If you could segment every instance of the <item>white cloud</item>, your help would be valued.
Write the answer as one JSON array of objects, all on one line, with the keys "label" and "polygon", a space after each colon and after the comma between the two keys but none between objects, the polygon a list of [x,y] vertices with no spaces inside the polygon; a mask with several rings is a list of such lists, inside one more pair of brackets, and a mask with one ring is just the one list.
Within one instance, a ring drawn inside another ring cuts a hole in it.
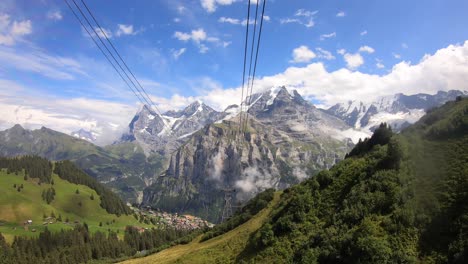
[{"label": "white cloud", "polygon": [[174,37],[178,39],[178,40],[185,41],[191,40],[197,43],[199,43],[207,39],[207,35],[203,28],[198,28],[200,29],[193,30],[189,33],[180,32],[178,31],[174,33]]},{"label": "white cloud", "polygon": [[374,53],[375,51],[372,47],[366,46],[362,46],[359,48],[359,52],[366,52],[370,54]]},{"label": "white cloud", "polygon": [[179,40],[182,41],[186,42],[190,40],[194,42],[198,47],[200,53],[206,53],[209,49],[207,45],[204,43],[208,42],[213,43],[219,46],[226,47],[231,43],[227,42],[222,42],[219,38],[215,37],[209,37],[202,27],[198,29],[192,30],[190,33],[180,32],[179,31],[175,32],[173,36]]},{"label": "white cloud", "polygon": [[0,14],[0,45],[12,46],[23,37],[32,33],[32,25],[30,20],[14,21],[12,22],[8,14]]},{"label": "white cloud", "polygon": [[322,41],[326,39],[336,37],[336,32],[334,32],[327,34],[323,34],[320,36],[320,40],[322,40]]},{"label": "white cloud", "polygon": [[238,19],[226,17],[220,17],[218,20],[218,22],[223,23],[227,23],[235,25],[237,25],[241,24],[241,21]]},{"label": "white cloud", "polygon": [[217,6],[221,5],[225,5],[224,6],[233,4],[237,0],[200,0],[201,4],[201,5],[207,12],[212,13],[216,11],[217,7]]},{"label": "white cloud", "polygon": [[[100,27],[95,27],[94,29],[98,36],[104,39],[106,37],[110,39],[113,37],[113,34],[111,30],[107,29],[102,27],[102,31]],[[82,34],[83,36],[88,38],[90,37],[87,31],[83,28],[82,29]],[[92,29],[88,29],[88,31],[93,35],[91,36],[96,37],[96,35]]]},{"label": "white cloud", "polygon": [[[118,29],[116,33],[117,38],[118,37],[124,35],[134,35],[138,33],[134,31],[134,29],[133,25],[119,24],[118,25]],[[107,35],[107,32],[106,33]]]},{"label": "white cloud", "polygon": [[362,36],[367,35],[368,31],[367,33],[367,30],[365,30],[361,32],[360,35]]},{"label": "white cloud", "polygon": [[65,57],[53,56],[47,54],[39,50],[26,50],[28,51],[14,49],[12,48],[0,47],[0,65],[22,71],[33,72],[52,79],[67,80],[71,80],[75,79],[77,73],[82,76],[86,75],[80,63],[73,59]]},{"label": "white cloud", "polygon": [[331,60],[335,59],[335,55],[334,57],[331,52],[323,49],[319,47],[315,49],[317,50],[317,56],[318,58],[322,58],[327,60]]},{"label": "white cloud", "polygon": [[375,52],[375,51],[372,47],[365,45],[367,46],[361,46],[356,53],[351,53],[347,52],[343,49],[338,50],[337,53],[343,55],[343,57],[346,63],[347,68],[350,69],[354,70],[364,64],[364,59],[361,53],[368,53],[370,54]]},{"label": "white cloud", "polygon": [[[88,130],[94,131],[102,135],[98,139],[97,143],[103,145],[112,143],[118,137],[126,130],[129,122],[134,114],[136,109],[136,105],[129,105],[125,104],[85,98],[74,98],[70,99],[33,96],[28,95],[27,91],[20,96],[0,97],[0,108],[3,112],[0,116],[0,128],[3,129],[9,128],[15,124],[20,124],[29,129],[36,129],[44,126],[68,134],[81,128]],[[10,85],[6,86],[4,81],[0,81],[0,90],[10,89]],[[53,100],[54,104],[50,104],[51,100]]]},{"label": "white cloud", "polygon": [[295,16],[311,17],[317,14],[319,12],[317,11],[311,11],[303,9],[300,9],[296,11]]},{"label": "white cloud", "polygon": [[[218,22],[222,23],[226,23],[236,25],[241,25],[245,26],[247,25],[247,21],[246,19],[242,20],[234,18],[226,17],[220,17],[218,20]],[[268,16],[264,16],[264,21],[270,21],[270,17]],[[249,22],[249,25],[253,25],[255,22],[255,21],[251,19]],[[259,23],[261,22],[256,22]]]},{"label": "white cloud", "polygon": [[319,12],[317,11],[311,11],[303,9],[298,9],[292,18],[284,18],[280,19],[280,24],[284,24],[295,23],[302,25],[308,28],[310,28],[314,26],[315,25],[314,20],[314,16]]},{"label": "white cloud", "polygon": [[54,11],[49,11],[47,14],[47,18],[54,21],[59,21],[63,19],[63,16],[60,10],[56,10]]},{"label": "white cloud", "polygon": [[402,43],[401,45],[403,49],[408,49],[408,45],[406,43]]},{"label": "white cloud", "polygon": [[27,35],[32,33],[32,27],[31,22],[30,20],[26,20],[24,21],[19,21],[21,22],[14,21],[11,30],[11,34],[15,36],[22,36]]},{"label": "white cloud", "polygon": [[396,59],[401,59],[401,55],[396,53],[392,53],[393,57]]},{"label": "white cloud", "polygon": [[181,19],[176,17],[177,18],[175,18],[172,20],[176,23],[178,23],[182,20]]},{"label": "white cloud", "polygon": [[[452,89],[468,90],[468,40],[464,44],[452,45],[441,49],[433,54],[424,56],[418,63],[414,64],[404,61],[387,68],[388,72],[382,75],[364,73],[344,68],[329,72],[321,62],[312,63],[302,67],[289,67],[278,74],[267,76],[259,76],[255,84],[254,93],[280,85],[284,85],[290,89],[295,89],[307,99],[314,99],[321,102],[319,106],[328,107],[338,102],[345,102],[349,100],[356,100],[373,101],[376,97],[398,93],[412,94],[419,93],[428,93],[433,94],[440,90],[446,91]],[[79,98],[63,100],[57,100],[51,105],[51,98],[41,100],[39,96],[25,97],[0,96],[0,108],[3,113],[0,117],[0,124],[4,126],[16,123],[23,122],[36,126],[44,125],[63,132],[72,131],[81,126],[85,128],[102,127],[110,127],[109,123],[117,124],[125,129],[136,110],[136,106]],[[193,84],[199,95],[190,97],[175,95],[170,98],[157,98],[153,99],[162,111],[177,108],[182,108],[198,98],[218,110],[222,110],[230,104],[238,104],[241,91],[241,87],[226,88],[210,78],[205,78]],[[24,89],[23,85],[13,85],[9,82],[0,82],[0,93],[9,93],[12,87],[19,89]],[[20,106],[28,109],[33,108],[36,112],[26,112],[17,119],[14,112]],[[109,141],[116,139],[108,136]],[[30,93],[21,91],[24,95]],[[66,118],[60,120],[66,114]]]},{"label": "white cloud", "polygon": [[383,63],[379,62],[378,63],[377,61],[376,66],[378,69],[382,69],[386,67],[385,66]]},{"label": "white cloud", "polygon": [[177,12],[180,14],[184,14],[187,10],[185,6],[181,5],[177,6]]},{"label": "white cloud", "polygon": [[337,13],[336,16],[337,17],[344,17],[346,15],[344,11],[341,11]]},{"label": "white cloud", "polygon": [[289,62],[294,63],[305,63],[309,62],[314,58],[317,56],[314,52],[310,50],[307,46],[303,45],[293,50],[293,60]]},{"label": "white cloud", "polygon": [[173,57],[177,60],[184,52],[185,54],[186,48],[182,48],[178,50],[173,50],[172,53]]},{"label": "white cloud", "polygon": [[356,53],[352,54],[348,53],[345,53],[344,56],[343,56],[349,69],[355,69],[364,64],[364,60],[360,53]]}]

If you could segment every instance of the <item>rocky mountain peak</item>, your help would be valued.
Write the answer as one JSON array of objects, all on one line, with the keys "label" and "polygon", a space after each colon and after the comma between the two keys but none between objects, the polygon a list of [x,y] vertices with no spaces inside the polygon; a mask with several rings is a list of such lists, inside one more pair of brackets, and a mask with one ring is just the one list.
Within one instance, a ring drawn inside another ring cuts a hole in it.
[{"label": "rocky mountain peak", "polygon": [[72,136],[78,138],[86,140],[91,142],[95,142],[97,137],[96,138],[96,133],[95,133],[91,131],[86,130],[82,128],[78,130],[71,133]]}]

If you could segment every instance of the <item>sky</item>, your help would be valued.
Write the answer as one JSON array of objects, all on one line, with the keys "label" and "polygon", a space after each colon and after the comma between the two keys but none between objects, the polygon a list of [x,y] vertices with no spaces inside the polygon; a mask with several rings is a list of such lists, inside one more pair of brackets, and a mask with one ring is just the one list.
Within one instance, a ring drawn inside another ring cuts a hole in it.
[{"label": "sky", "polygon": [[[396,94],[432,93],[453,89],[468,90],[468,0],[390,1],[361,0],[357,1],[331,0],[267,0],[266,5],[254,92],[282,85],[298,90],[300,94],[318,106],[325,108],[337,103],[350,100],[373,101],[376,97]],[[0,128],[4,129],[18,123],[28,128],[37,128],[44,126],[67,133],[83,128],[101,133],[99,144],[109,144],[123,132],[139,107],[139,101],[115,72],[70,11],[63,0],[1,0],[0,5],[0,114]],[[229,105],[240,104],[247,8],[249,0],[137,0],[133,1],[113,0],[85,1],[128,65],[161,111],[181,108],[198,99],[220,111]],[[255,14],[256,0],[251,0],[251,14]]]}]

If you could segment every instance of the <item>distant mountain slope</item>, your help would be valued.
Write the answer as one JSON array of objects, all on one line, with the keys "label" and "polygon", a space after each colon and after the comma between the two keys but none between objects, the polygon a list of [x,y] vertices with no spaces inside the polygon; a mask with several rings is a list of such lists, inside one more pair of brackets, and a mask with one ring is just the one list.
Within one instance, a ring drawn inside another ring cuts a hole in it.
[{"label": "distant mountain slope", "polygon": [[[371,138],[358,144],[345,160],[309,179],[284,191],[279,200],[272,203],[270,208],[261,212],[250,221],[227,233],[203,242],[198,238],[186,245],[174,247],[145,258],[133,260],[128,263],[205,263],[209,262],[238,263],[466,263],[468,259],[468,208],[467,203],[468,191],[468,99],[458,97],[456,101],[447,103],[439,108],[432,110],[413,125],[398,134],[393,134],[386,125],[380,125]],[[260,219],[261,227],[249,228],[252,223]]]},{"label": "distant mountain slope", "polygon": [[0,155],[5,156],[12,157],[20,155],[36,155],[53,160],[72,160],[82,169],[93,177],[118,191],[123,197],[131,201],[136,201],[138,198],[138,191],[141,191],[145,186],[150,184],[153,177],[162,168],[161,161],[163,159],[155,155],[146,157],[142,150],[137,144],[129,143],[125,143],[118,145],[113,145],[103,148],[81,139],[76,138],[44,127],[36,130],[29,130],[23,129],[20,125],[17,125],[4,131],[0,131]]},{"label": "distant mountain slope", "polygon": [[393,129],[398,131],[419,120],[425,113],[429,109],[440,106],[446,102],[454,100],[458,96],[468,96],[468,92],[452,90],[447,92],[440,91],[433,95],[427,94],[404,95],[400,93],[393,96],[382,97],[371,103],[365,103],[358,101],[348,101],[350,102],[335,105],[325,111],[343,120],[349,125],[358,129],[372,130],[382,122],[385,122],[391,125]]}]

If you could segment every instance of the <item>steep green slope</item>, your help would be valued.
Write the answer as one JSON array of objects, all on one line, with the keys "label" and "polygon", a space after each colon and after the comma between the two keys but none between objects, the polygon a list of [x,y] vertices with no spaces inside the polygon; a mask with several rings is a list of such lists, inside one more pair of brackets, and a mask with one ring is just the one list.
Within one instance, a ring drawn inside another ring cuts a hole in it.
[{"label": "steep green slope", "polygon": [[[418,122],[398,135],[394,135],[386,125],[382,125],[370,139],[363,141],[342,161],[329,170],[322,171],[318,175],[284,191],[279,201],[275,199],[266,210],[260,212],[249,221],[233,230],[203,242],[198,238],[187,245],[174,247],[143,259],[134,260],[129,263],[370,263],[468,263],[468,150],[468,99],[459,99],[455,102],[450,102],[432,111]],[[249,228],[254,221],[256,228]]]},{"label": "steep green slope", "polygon": [[156,155],[150,157],[146,157],[141,147],[134,143],[124,143],[108,146],[104,148],[94,145],[88,142],[44,127],[36,130],[25,130],[20,125],[17,125],[4,131],[0,131],[0,155],[5,156],[12,157],[20,155],[37,155],[52,160],[71,160],[87,173],[117,191],[123,199],[134,202],[140,193],[146,185],[145,180],[151,179],[163,169],[163,158]]},{"label": "steep green slope", "polygon": [[[115,215],[106,211],[120,212],[121,209],[108,209],[112,206],[105,206],[107,210],[102,207],[103,196],[107,204],[122,204],[113,200],[118,198],[104,190],[102,186],[97,183],[93,185],[87,184],[93,188],[80,184],[75,184],[63,179],[54,173],[50,175],[50,182],[44,181],[29,176],[25,177],[25,171],[15,172],[0,169],[0,231],[10,242],[14,235],[35,236],[46,227],[52,231],[74,228],[75,222],[87,223],[91,232],[100,230],[104,232],[110,230],[123,234],[123,231],[127,225],[149,227],[140,223],[131,215]],[[44,191],[54,188],[55,196],[48,204],[44,197]],[[55,219],[44,220],[44,216],[49,217],[55,215]],[[23,225],[27,220],[33,220],[31,225]],[[51,225],[45,222],[53,222]]]},{"label": "steep green slope", "polygon": [[362,143],[360,151],[354,151],[353,155],[329,170],[321,172],[318,176],[288,190],[270,220],[250,240],[250,244],[237,259],[258,262],[289,263],[398,263],[403,262],[448,263],[466,263],[468,256],[468,173],[468,99],[460,99],[455,102],[450,102],[430,113],[400,135],[396,135],[387,140],[370,143],[372,139]]}]

